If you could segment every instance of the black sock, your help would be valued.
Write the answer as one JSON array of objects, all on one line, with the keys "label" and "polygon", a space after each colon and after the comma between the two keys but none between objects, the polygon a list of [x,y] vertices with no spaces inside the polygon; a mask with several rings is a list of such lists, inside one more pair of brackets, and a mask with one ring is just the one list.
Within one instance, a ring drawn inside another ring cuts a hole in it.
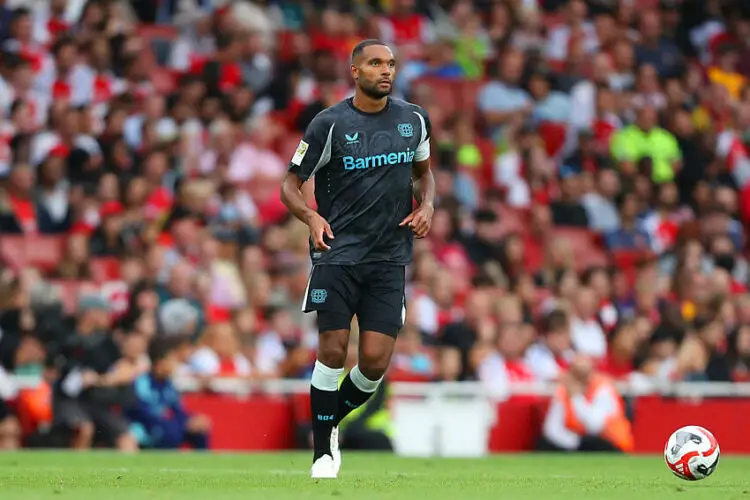
[{"label": "black sock", "polygon": [[372,392],[365,392],[356,387],[352,380],[350,371],[346,376],[341,385],[338,392],[338,405],[337,418],[334,425],[337,425],[352,411],[366,403],[374,393]]},{"label": "black sock", "polygon": [[335,423],[338,400],[338,391],[327,391],[311,386],[310,394],[311,396],[312,423],[314,447],[314,461],[324,455],[331,455],[330,442],[330,436]]}]

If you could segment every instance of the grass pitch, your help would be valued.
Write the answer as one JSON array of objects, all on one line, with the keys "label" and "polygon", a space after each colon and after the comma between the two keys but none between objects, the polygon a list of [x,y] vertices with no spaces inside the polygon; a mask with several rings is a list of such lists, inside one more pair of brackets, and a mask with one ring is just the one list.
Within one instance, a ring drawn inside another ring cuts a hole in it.
[{"label": "grass pitch", "polygon": [[483,459],[407,459],[390,455],[345,453],[340,479],[314,482],[307,475],[311,455],[295,453],[248,455],[171,453],[124,456],[111,453],[21,452],[0,455],[0,500],[68,499],[83,500],[163,500],[167,499],[194,500],[204,499],[285,500],[351,499],[356,500],[468,500],[625,499],[634,500],[694,499],[729,500],[750,498],[750,458],[724,456],[715,474],[702,482],[687,482],[673,476],[659,457],[515,455],[500,456]]}]

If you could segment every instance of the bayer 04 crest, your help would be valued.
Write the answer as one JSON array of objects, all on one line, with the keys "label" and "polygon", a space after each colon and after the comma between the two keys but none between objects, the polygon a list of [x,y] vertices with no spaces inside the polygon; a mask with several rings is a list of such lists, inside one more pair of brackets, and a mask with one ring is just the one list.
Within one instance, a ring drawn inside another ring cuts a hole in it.
[{"label": "bayer 04 crest", "polygon": [[401,123],[396,126],[398,127],[397,128],[399,133],[402,137],[412,137],[413,135],[413,127],[411,123]]}]

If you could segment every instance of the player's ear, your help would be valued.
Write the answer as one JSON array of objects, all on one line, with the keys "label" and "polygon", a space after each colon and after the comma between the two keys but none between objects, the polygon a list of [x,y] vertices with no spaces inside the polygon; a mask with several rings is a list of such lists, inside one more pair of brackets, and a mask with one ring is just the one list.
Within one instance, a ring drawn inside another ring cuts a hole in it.
[{"label": "player's ear", "polygon": [[355,82],[358,78],[358,67],[353,64],[351,64],[350,69],[351,75],[354,81],[355,79]]}]

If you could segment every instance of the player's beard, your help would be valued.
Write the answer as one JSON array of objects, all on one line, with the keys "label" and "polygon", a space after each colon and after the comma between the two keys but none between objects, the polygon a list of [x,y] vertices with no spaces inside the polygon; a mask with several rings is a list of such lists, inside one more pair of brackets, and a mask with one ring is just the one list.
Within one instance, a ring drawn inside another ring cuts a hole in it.
[{"label": "player's beard", "polygon": [[366,84],[360,83],[359,87],[362,92],[369,97],[373,99],[380,99],[387,96],[391,94],[392,90],[392,83],[387,90],[383,90],[379,88],[379,82],[372,83],[368,82]]}]

